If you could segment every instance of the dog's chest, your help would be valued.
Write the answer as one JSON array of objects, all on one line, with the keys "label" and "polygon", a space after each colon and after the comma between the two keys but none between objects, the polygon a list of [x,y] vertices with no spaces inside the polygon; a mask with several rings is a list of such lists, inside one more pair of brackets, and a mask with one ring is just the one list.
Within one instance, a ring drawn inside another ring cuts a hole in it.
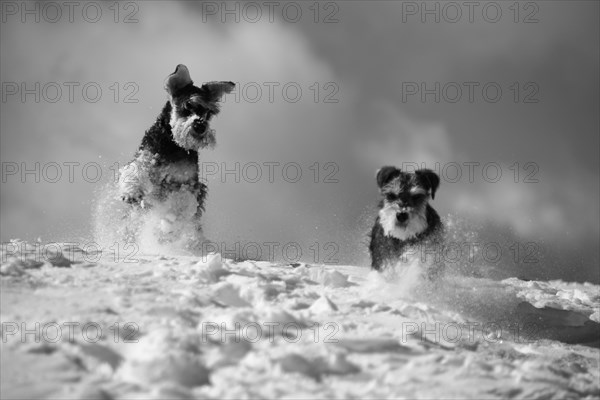
[{"label": "dog's chest", "polygon": [[164,164],[159,170],[159,174],[158,178],[160,183],[163,185],[175,185],[198,181],[198,168],[197,163],[191,160],[183,160]]}]

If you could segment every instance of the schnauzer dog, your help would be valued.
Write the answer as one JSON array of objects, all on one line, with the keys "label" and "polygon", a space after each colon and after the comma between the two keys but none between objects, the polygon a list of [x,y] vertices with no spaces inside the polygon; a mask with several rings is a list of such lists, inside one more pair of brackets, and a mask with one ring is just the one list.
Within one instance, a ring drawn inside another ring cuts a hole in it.
[{"label": "schnauzer dog", "polygon": [[409,249],[421,250],[425,247],[440,244],[443,228],[439,215],[428,203],[429,198],[433,199],[440,182],[438,175],[429,169],[417,170],[413,173],[404,172],[395,167],[387,166],[378,170],[376,176],[378,187],[383,198],[379,205],[379,213],[371,232],[369,249],[371,254],[372,268],[376,270],[380,270],[388,266],[396,264]]},{"label": "schnauzer dog", "polygon": [[[204,204],[207,193],[207,186],[199,180],[198,166],[199,150],[208,147],[215,147],[215,131],[208,126],[211,118],[219,113],[219,101],[223,95],[232,91],[235,85],[227,81],[205,83],[200,87],[194,86],[187,67],[179,63],[174,72],[165,80],[165,88],[169,97],[155,123],[147,130],[133,161],[121,168],[118,186],[119,195],[122,200],[133,205],[135,209],[148,209],[169,202],[176,206],[164,207],[165,215],[160,228],[165,232],[169,232],[175,221],[191,217],[198,221],[204,209]],[[196,227],[200,232],[200,224]]]}]

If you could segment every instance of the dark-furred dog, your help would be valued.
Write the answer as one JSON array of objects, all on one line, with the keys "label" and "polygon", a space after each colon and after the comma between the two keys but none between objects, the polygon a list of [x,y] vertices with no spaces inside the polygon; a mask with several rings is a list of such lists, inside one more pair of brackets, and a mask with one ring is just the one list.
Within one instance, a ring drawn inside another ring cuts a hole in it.
[{"label": "dark-furred dog", "polygon": [[160,221],[160,230],[165,234],[177,232],[177,227],[191,218],[197,222],[197,229],[200,230],[199,219],[204,209],[204,204],[207,193],[207,186],[200,181],[198,172],[199,150],[216,145],[215,133],[209,124],[211,118],[219,113],[219,102],[223,95],[232,91],[235,86],[233,82],[224,81],[206,83],[199,87],[195,86],[185,65],[180,64],[166,80],[165,87],[169,97],[156,121],[146,132],[132,162],[121,168],[118,185],[119,197],[124,201],[133,205],[134,209],[145,209],[162,207],[164,214]]},{"label": "dark-furred dog", "polygon": [[441,242],[443,227],[439,215],[428,203],[430,198],[433,199],[440,182],[438,175],[429,169],[418,170],[413,173],[404,172],[394,166],[386,166],[377,171],[376,178],[378,187],[383,198],[379,205],[379,213],[371,232],[369,249],[371,256],[371,265],[373,269],[380,270],[399,262],[404,254],[410,249],[421,252],[428,252],[427,248],[438,246]]}]

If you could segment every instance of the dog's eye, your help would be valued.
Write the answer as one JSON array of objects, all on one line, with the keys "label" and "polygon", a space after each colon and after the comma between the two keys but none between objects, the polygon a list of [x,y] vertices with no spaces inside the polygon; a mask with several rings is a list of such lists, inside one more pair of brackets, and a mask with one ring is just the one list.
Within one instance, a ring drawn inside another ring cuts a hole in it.
[{"label": "dog's eye", "polygon": [[386,199],[391,202],[396,201],[399,197],[399,196],[393,193],[390,193],[386,194]]},{"label": "dog's eye", "polygon": [[193,111],[189,103],[187,101],[180,106],[177,111],[180,116],[186,117],[192,114],[194,112]]},{"label": "dog's eye", "polygon": [[189,112],[189,113],[193,113],[197,115],[202,116],[207,112],[207,109],[206,109],[197,103],[192,100],[190,100],[183,103],[182,108]]},{"label": "dog's eye", "polygon": [[424,200],[425,196],[424,194],[417,194],[412,196],[413,201],[414,201],[418,202]]}]

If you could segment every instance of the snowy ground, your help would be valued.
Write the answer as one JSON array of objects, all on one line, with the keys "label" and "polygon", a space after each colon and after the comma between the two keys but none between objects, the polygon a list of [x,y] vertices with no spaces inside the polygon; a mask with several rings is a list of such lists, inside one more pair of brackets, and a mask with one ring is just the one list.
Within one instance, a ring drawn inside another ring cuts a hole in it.
[{"label": "snowy ground", "polygon": [[207,257],[143,255],[115,258],[115,254],[87,254],[77,247],[61,246],[62,256],[30,244],[15,242],[3,245],[1,275],[2,301],[1,394],[3,399],[44,397],[55,398],[422,398],[537,398],[557,399],[600,398],[599,332],[600,300],[599,286],[559,282],[526,282],[515,279],[500,281],[449,275],[434,283],[421,281],[412,265],[397,273],[377,274],[365,267],[301,265],[276,265],[263,262],[232,262],[214,254]]}]

